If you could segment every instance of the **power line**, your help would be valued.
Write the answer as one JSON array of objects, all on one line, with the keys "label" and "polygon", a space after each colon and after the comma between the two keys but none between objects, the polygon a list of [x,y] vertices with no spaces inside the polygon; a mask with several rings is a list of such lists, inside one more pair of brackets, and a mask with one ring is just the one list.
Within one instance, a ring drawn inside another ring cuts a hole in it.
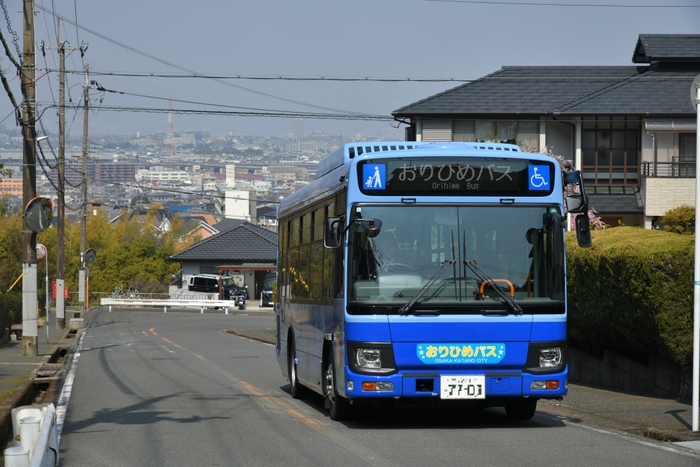
[{"label": "power line", "polygon": [[[130,71],[111,71],[91,70],[92,75],[115,77],[148,77],[182,79],[243,80],[272,81],[300,81],[355,82],[385,82],[389,83],[400,82],[430,83],[437,82],[452,82],[465,83],[474,81],[474,79],[451,77],[419,77],[415,78],[409,77],[372,77],[368,76],[362,77],[322,76],[302,76],[280,75],[252,75],[236,74],[232,75],[204,74],[199,73],[195,75],[173,73]],[[73,73],[77,74],[80,72],[73,70],[66,70],[67,73]],[[46,72],[55,72],[58,70],[47,69]]]},{"label": "power line", "polygon": [[619,4],[594,4],[572,3],[559,3],[537,2],[523,2],[501,1],[475,0],[422,0],[426,2],[451,3],[464,3],[473,4],[496,5],[521,6],[541,6],[564,7],[595,8],[628,8],[641,9],[645,8],[649,9],[674,8],[700,8],[700,5],[641,5]]},{"label": "power line", "polygon": [[[391,116],[376,115],[355,113],[349,114],[331,114],[278,111],[224,111],[197,109],[179,109],[157,108],[116,106],[100,105],[94,105],[90,108],[95,111],[132,112],[157,113],[166,113],[171,112],[183,115],[205,115],[247,117],[290,118],[301,118],[331,120],[352,120],[393,122],[396,120]],[[52,103],[46,107],[59,107]],[[68,108],[77,108],[77,106],[65,106]]]},{"label": "power line", "polygon": [[[192,74],[193,77],[200,75],[197,72],[170,62],[134,48],[115,40],[95,31],[78,24],[77,21],[73,21],[41,6],[36,5],[36,8],[42,10],[46,13],[63,20],[87,32],[118,46],[126,49],[132,52],[176,69]],[[210,78],[211,80],[227,86],[246,91],[253,94],[303,106],[334,112],[349,114],[353,112],[325,107],[294,100],[255,90],[241,86],[216,78]]]}]

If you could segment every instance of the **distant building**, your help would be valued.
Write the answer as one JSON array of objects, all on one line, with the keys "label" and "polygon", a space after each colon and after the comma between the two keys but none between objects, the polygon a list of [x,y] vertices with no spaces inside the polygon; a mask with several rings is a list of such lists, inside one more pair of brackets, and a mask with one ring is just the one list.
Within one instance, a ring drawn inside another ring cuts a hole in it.
[{"label": "distant building", "polygon": [[23,178],[0,178],[0,194],[5,195],[13,195],[17,196],[21,198],[23,193]]},{"label": "distant building", "polygon": [[123,183],[134,182],[135,178],[137,165],[133,163],[98,163],[95,167],[95,175],[97,180],[101,182]]},{"label": "distant building", "polygon": [[294,127],[293,136],[295,139],[299,139],[304,137],[304,123],[303,119],[298,119],[294,121]]},{"label": "distant building", "polygon": [[250,222],[254,224],[257,223],[257,195],[255,191],[219,189],[220,196],[217,199],[217,210],[223,217],[237,219],[242,219]]},{"label": "distant building", "polygon": [[191,175],[185,171],[177,170],[139,170],[135,176],[136,180],[142,182],[146,181],[150,182],[179,181],[190,181]]}]

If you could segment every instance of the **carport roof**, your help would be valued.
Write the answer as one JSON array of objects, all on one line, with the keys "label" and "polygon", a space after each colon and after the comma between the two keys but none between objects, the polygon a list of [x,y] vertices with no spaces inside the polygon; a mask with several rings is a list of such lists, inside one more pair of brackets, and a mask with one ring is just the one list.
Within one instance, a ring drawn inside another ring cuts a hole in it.
[{"label": "carport roof", "polygon": [[217,262],[221,264],[227,264],[243,262],[252,263],[276,263],[277,254],[278,234],[248,222],[243,222],[230,229],[222,232],[196,243],[169,258],[174,261],[189,262],[197,261],[206,262]]}]

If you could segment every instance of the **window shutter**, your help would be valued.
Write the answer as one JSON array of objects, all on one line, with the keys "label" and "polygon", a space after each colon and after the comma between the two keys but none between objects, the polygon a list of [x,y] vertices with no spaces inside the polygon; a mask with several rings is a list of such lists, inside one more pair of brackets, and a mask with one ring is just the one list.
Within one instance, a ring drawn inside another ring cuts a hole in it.
[{"label": "window shutter", "polygon": [[452,141],[452,126],[451,121],[439,120],[424,120],[423,123],[422,140],[430,142],[439,141]]}]

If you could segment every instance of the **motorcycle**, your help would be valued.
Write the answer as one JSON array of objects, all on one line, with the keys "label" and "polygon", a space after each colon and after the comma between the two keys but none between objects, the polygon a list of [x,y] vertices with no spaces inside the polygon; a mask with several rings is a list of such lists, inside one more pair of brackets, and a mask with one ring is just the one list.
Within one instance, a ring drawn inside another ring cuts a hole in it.
[{"label": "motorcycle", "polygon": [[241,290],[238,295],[236,300],[239,310],[245,310],[246,303],[246,299],[245,292]]}]

